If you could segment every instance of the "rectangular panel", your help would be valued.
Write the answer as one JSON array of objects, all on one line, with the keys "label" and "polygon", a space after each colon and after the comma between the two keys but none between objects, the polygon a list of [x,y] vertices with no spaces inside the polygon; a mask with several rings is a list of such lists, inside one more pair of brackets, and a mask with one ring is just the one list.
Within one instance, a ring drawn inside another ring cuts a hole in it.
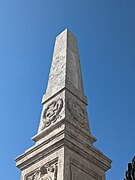
[{"label": "rectangular panel", "polygon": [[94,177],[83,169],[81,169],[72,164],[71,165],[71,175],[72,179],[70,180],[97,180],[99,179]]},{"label": "rectangular panel", "polygon": [[57,172],[58,168],[57,163],[58,165],[58,159],[56,159],[54,160],[49,162],[43,165],[32,172],[26,175],[25,180],[57,180]]}]

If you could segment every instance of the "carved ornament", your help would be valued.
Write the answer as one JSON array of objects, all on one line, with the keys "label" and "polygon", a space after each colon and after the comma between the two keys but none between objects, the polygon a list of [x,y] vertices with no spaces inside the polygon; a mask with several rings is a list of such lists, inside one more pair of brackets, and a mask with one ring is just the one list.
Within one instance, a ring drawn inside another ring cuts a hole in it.
[{"label": "carved ornament", "polygon": [[73,119],[74,120],[82,126],[80,127],[85,127],[86,123],[86,113],[85,109],[82,108],[80,104],[79,104],[75,101],[71,100],[73,99],[68,99],[68,109]]},{"label": "carved ornament", "polygon": [[57,165],[57,161],[56,163],[49,165],[45,165],[37,169],[32,173],[27,176],[26,175],[26,180],[57,180],[57,172],[58,168]]},{"label": "carved ornament", "polygon": [[43,114],[42,120],[43,124],[43,126],[41,127],[41,131],[42,130],[46,127],[50,126],[52,122],[53,124],[59,117],[60,119],[60,113],[63,107],[63,100],[59,98],[60,99],[58,99],[55,101],[54,101],[48,105]]}]

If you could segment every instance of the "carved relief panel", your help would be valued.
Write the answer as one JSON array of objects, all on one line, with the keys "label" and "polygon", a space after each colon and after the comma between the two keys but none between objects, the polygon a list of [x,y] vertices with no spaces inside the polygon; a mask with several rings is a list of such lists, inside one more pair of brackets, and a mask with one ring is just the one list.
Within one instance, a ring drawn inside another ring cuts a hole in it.
[{"label": "carved relief panel", "polygon": [[69,118],[73,119],[74,122],[78,124],[83,128],[87,129],[88,125],[87,124],[87,113],[85,108],[81,106],[78,102],[70,98],[69,97],[67,104],[68,109],[71,117]]},{"label": "carved relief panel", "polygon": [[57,167],[58,162],[56,161],[52,163],[48,163],[40,167],[33,172],[26,176],[25,180],[57,180],[57,176],[58,166]]},{"label": "carved relief panel", "polygon": [[61,117],[60,113],[63,107],[63,100],[60,98],[58,98],[58,99],[50,103],[43,112],[43,114],[41,118],[40,132],[41,131],[45,129],[45,128],[50,126],[51,124],[55,122],[60,118],[61,118]]}]

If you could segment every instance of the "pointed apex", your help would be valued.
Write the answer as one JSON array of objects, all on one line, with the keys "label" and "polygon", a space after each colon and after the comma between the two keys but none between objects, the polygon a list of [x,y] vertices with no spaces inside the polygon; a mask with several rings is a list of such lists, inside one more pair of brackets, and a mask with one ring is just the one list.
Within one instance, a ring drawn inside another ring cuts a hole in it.
[{"label": "pointed apex", "polygon": [[67,28],[65,29],[55,38],[58,39],[61,37],[65,36],[68,41],[71,36],[73,40],[74,39],[76,42],[77,40],[77,39],[75,35]]}]

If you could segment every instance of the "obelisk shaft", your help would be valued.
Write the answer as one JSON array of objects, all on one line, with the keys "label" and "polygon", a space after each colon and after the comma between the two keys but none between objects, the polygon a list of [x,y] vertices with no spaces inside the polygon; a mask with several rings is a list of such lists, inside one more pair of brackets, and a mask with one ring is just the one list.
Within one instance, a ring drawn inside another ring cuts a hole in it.
[{"label": "obelisk shaft", "polygon": [[84,96],[84,92],[83,87],[81,70],[80,63],[79,55],[78,50],[77,41],[76,37],[68,30],[66,29],[58,36],[57,36],[55,44],[53,58],[50,72],[47,89],[46,92],[47,96],[50,97],[57,93],[59,91],[64,88],[66,88],[72,91],[72,89],[73,89],[79,93],[82,97]]}]

